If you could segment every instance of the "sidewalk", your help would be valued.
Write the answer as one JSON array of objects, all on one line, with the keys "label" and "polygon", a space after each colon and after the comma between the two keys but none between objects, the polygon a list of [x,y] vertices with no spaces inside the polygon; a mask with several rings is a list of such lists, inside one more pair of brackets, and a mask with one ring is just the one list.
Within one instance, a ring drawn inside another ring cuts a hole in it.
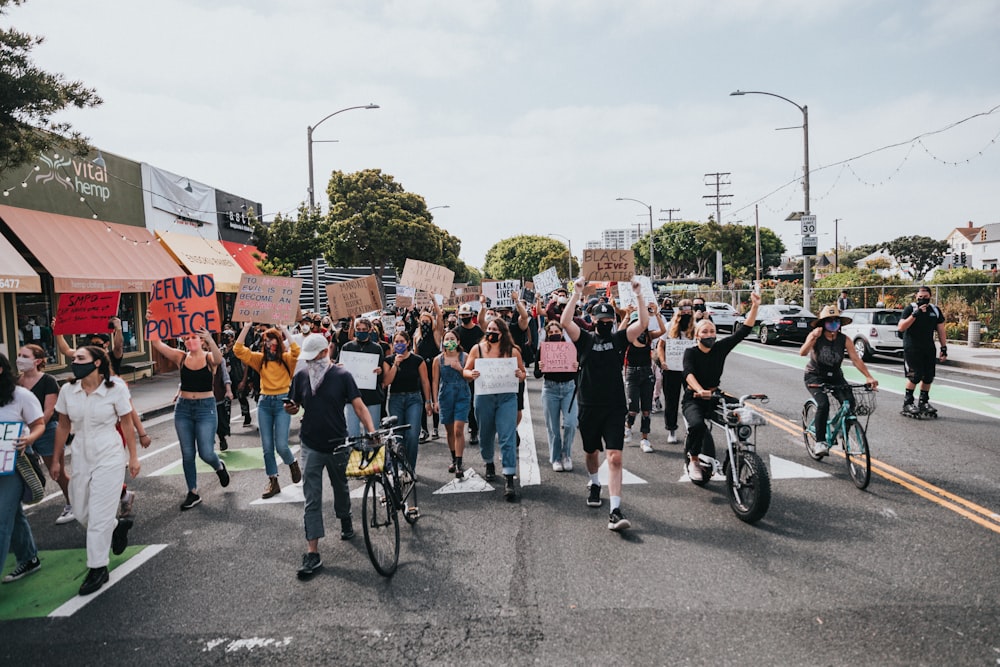
[{"label": "sidewalk", "polygon": [[967,345],[958,344],[950,341],[947,346],[948,350],[948,360],[946,365],[966,369],[994,373],[1000,373],[1000,348],[971,348]]}]

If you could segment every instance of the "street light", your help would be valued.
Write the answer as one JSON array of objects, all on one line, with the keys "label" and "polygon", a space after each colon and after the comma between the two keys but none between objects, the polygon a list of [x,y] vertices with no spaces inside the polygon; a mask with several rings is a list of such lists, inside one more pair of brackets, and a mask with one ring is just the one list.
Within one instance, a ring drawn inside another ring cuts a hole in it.
[{"label": "street light", "polygon": [[547,236],[556,236],[562,238],[566,240],[568,249],[567,264],[567,280],[573,280],[572,263],[572,257],[571,240],[567,237],[560,234],[551,233]]},{"label": "street light", "polygon": [[640,204],[648,209],[649,215],[649,220],[650,238],[649,243],[650,265],[650,274],[651,284],[655,273],[655,266],[653,242],[653,219],[652,206],[636,199],[625,197],[617,197],[615,201],[632,201]]},{"label": "street light", "polygon": [[[367,105],[354,106],[341,109],[328,115],[312,126],[307,126],[308,166],[308,190],[310,215],[315,214],[314,181],[313,158],[313,131],[320,125],[331,117],[350,110],[361,109],[379,109],[379,105],[371,103]],[[312,276],[314,292],[314,312],[320,312],[320,302],[317,259],[313,257],[312,262]]]},{"label": "street light", "polygon": [[[797,103],[783,96],[768,92],[760,91],[742,91],[738,90],[729,94],[733,96],[741,96],[749,94],[755,94],[771,96],[786,101],[800,110],[803,116],[804,162],[804,176],[803,180],[804,198],[804,215],[810,215],[810,185],[809,154],[808,121],[808,107]],[[811,298],[812,272],[810,266],[810,256],[803,253],[803,283],[804,290],[803,305],[806,310],[810,310]]]}]

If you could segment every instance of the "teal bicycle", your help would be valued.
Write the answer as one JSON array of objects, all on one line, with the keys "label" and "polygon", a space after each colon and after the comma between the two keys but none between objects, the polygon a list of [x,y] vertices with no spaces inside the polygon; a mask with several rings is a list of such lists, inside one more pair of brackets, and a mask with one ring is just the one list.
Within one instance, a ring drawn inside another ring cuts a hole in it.
[{"label": "teal bicycle", "polygon": [[[851,479],[857,488],[865,489],[870,481],[870,452],[866,432],[869,417],[874,411],[876,406],[875,391],[869,384],[831,384],[809,385],[810,388],[820,388],[834,399],[840,403],[839,410],[833,412],[834,401],[831,399],[831,413],[828,420],[826,437],[822,440],[832,446],[839,445],[843,450]],[[815,452],[816,437],[815,426],[815,417],[817,406],[815,399],[811,398],[803,405],[802,416],[803,439],[808,455],[818,461],[823,459],[827,454]],[[861,424],[859,417],[865,417],[865,424]],[[849,396],[854,400],[847,400]]]}]

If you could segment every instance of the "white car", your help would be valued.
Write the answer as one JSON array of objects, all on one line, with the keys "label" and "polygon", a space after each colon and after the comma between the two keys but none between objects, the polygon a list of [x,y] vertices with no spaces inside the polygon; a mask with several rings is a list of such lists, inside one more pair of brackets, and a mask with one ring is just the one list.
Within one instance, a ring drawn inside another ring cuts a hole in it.
[{"label": "white car", "polygon": [[711,302],[705,301],[707,311],[710,315],[717,329],[732,332],[739,321],[743,319],[739,312],[732,306],[726,303],[720,302]]},{"label": "white car", "polygon": [[898,309],[874,308],[846,309],[841,315],[852,318],[853,322],[841,328],[843,332],[853,344],[858,354],[866,361],[871,360],[874,354],[901,355],[903,350],[902,336],[897,330],[902,311]]}]

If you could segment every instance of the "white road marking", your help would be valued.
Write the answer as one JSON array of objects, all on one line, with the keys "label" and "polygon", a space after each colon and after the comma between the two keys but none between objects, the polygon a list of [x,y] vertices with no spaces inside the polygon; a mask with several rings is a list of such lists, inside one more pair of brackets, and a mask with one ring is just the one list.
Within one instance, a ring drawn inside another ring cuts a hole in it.
[{"label": "white road marking", "polygon": [[129,574],[167,547],[166,543],[148,546],[109,573],[109,581],[96,592],[87,596],[75,596],[49,614],[49,617],[67,617],[71,616],[92,601],[101,595]]},{"label": "white road marking", "polygon": [[541,477],[534,436],[534,428],[527,389],[524,396],[524,406],[523,415],[527,415],[529,419],[522,418],[522,423],[517,427],[521,438],[521,445],[518,451],[519,475],[518,475],[520,486],[541,485]]},{"label": "white road marking", "polygon": [[830,474],[795,462],[772,455],[770,455],[769,467],[771,479],[818,478],[831,477]]},{"label": "white road marking", "polygon": [[[622,484],[645,484],[648,482],[643,479],[623,468],[622,475]],[[608,485],[609,477],[609,470],[607,460],[604,460],[600,465],[598,473],[600,482],[602,486]]]},{"label": "white road marking", "polygon": [[491,492],[495,491],[494,487],[483,479],[474,469],[470,468],[465,470],[464,478],[462,480],[454,479],[449,482],[437,490],[432,493],[436,494],[468,493]]},{"label": "white road marking", "polygon": [[267,499],[259,498],[251,502],[250,505],[260,505],[286,503],[304,503],[304,495],[302,481],[297,484],[293,484],[281,487],[280,493]]}]

